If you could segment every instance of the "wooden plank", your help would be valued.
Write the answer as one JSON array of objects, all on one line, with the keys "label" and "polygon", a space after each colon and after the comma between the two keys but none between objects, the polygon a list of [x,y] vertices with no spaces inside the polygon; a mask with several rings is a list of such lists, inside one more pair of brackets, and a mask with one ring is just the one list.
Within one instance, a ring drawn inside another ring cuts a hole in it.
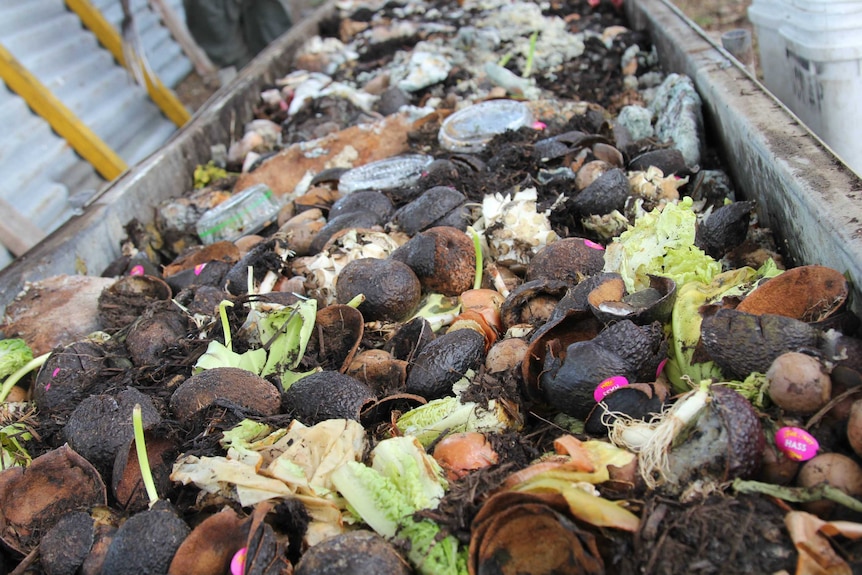
[{"label": "wooden plank", "polygon": [[9,88],[21,96],[33,111],[47,121],[54,130],[71,145],[74,150],[93,166],[100,175],[110,181],[126,170],[126,163],[91,130],[82,122],[10,53],[5,47],[0,44],[0,76]]},{"label": "wooden plank", "polygon": [[[119,33],[102,15],[100,11],[93,6],[89,0],[65,0],[67,7],[78,15],[85,27],[92,31],[99,41],[114,57],[120,64],[127,67],[122,47],[122,41]],[[191,116],[189,112],[172,91],[168,88],[154,75],[148,75],[146,81],[148,94],[153,101],[171,121],[180,127],[187,123]]]},{"label": "wooden plank", "polygon": [[204,51],[193,38],[184,22],[169,5],[162,0],[149,0],[150,4],[160,16],[163,22],[182,49],[193,65],[197,74],[206,79],[217,77],[218,70]]},{"label": "wooden plank", "polygon": [[0,197],[0,212],[3,216],[0,220],[0,242],[16,257],[20,256],[41,241],[45,236],[44,232],[25,216],[19,212],[4,199]]}]

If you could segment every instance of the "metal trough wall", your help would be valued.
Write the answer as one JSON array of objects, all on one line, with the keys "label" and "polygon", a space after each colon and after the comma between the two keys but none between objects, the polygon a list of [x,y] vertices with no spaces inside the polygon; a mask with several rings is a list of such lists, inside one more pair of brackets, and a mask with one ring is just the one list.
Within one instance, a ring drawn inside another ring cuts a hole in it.
[{"label": "metal trough wall", "polygon": [[318,33],[320,23],[334,13],[334,5],[326,4],[271,45],[254,59],[231,83],[221,88],[193,118],[160,149],[116,179],[81,215],[70,220],[42,242],[0,272],[0,309],[4,309],[24,287],[26,282],[39,280],[59,274],[98,274],[120,254],[120,243],[125,236],[124,226],[134,217],[145,223],[154,220],[154,207],[167,198],[179,196],[190,189],[195,166],[210,160],[210,146],[217,143],[229,143],[233,133],[242,134],[243,125],[252,119],[252,105],[257,103],[262,87],[290,72],[295,53],[305,40]]},{"label": "metal trough wall", "polygon": [[666,0],[628,0],[625,5],[631,27],[648,30],[665,70],[690,75],[702,99],[708,134],[719,148],[724,162],[742,195],[758,202],[757,211],[763,225],[772,228],[795,264],[820,264],[840,270],[852,281],[854,291],[853,306],[858,315],[862,306],[862,181],[851,171],[787,109],[760,84],[753,79],[723,50],[710,41],[693,22]]},{"label": "metal trough wall", "polygon": [[[699,33],[695,25],[663,0],[628,0],[626,8],[632,27],[649,30],[666,70],[685,73],[693,79],[703,99],[710,136],[718,146],[742,196],[757,200],[761,220],[776,231],[795,263],[819,263],[846,272],[858,290],[862,278],[862,182],[840,164],[834,155],[758,84],[732,62],[729,56]],[[218,91],[201,111],[163,148],[120,177],[81,216],[71,220],[31,251],[0,272],[0,308],[5,308],[26,283],[59,274],[98,273],[119,255],[119,245],[125,234],[123,226],[134,217],[146,223],[153,219],[154,207],[164,199],[184,193],[189,188],[195,166],[208,160],[212,143],[228,143],[251,117],[251,107],[258,99],[261,87],[290,71],[295,52],[304,40],[317,33],[321,22],[335,10],[330,2],[259,55],[232,83]],[[859,292],[855,298],[858,313]]]}]

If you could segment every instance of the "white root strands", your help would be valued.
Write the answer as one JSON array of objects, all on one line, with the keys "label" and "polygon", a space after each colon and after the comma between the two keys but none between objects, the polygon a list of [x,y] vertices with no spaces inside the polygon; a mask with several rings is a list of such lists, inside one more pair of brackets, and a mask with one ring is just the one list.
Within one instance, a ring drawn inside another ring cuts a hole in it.
[{"label": "white root strands", "polygon": [[650,489],[667,480],[666,471],[669,467],[668,454],[677,436],[686,428],[693,423],[710,402],[711,398],[707,385],[702,385],[699,389],[690,392],[681,397],[674,405],[652,418],[649,422],[633,419],[624,414],[607,412],[603,417],[616,416],[609,434],[610,441],[615,445],[638,454],[638,468],[645,483]]}]

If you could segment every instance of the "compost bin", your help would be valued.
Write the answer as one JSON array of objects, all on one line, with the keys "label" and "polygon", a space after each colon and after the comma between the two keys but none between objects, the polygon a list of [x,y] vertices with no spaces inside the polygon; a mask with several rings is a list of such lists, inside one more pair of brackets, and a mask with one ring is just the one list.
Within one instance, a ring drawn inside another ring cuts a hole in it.
[{"label": "compost bin", "polygon": [[0,273],[4,317],[3,398],[0,462],[0,571],[60,573],[768,573],[858,568],[862,510],[862,403],[856,402],[862,364],[857,315],[861,264],[859,181],[741,67],[666,1],[505,3],[479,2],[328,4],[268,48],[213,98],[164,148],[127,172],[74,219]]}]

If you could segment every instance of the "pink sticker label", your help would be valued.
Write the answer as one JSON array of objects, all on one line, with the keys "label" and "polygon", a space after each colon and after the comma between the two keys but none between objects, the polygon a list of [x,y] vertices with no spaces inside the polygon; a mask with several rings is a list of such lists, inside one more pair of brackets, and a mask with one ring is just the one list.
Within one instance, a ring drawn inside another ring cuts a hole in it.
[{"label": "pink sticker label", "polygon": [[656,378],[657,380],[663,371],[668,361],[668,358],[666,358],[662,360],[661,361],[657,368],[656,373]]},{"label": "pink sticker label", "polygon": [[143,266],[139,264],[132,267],[129,273],[130,276],[141,276],[145,275],[145,270]]},{"label": "pink sticker label", "polygon": [[230,570],[232,575],[243,575],[245,571],[245,566],[247,554],[247,547],[243,547],[235,553],[231,561],[230,566]]},{"label": "pink sticker label", "polygon": [[46,392],[49,391],[51,387],[51,383],[50,382],[45,385],[45,390]]},{"label": "pink sticker label", "polygon": [[602,401],[607,395],[616,390],[629,384],[627,378],[620,376],[614,376],[604,380],[598,385],[594,391],[594,398],[596,402]]},{"label": "pink sticker label", "polygon": [[53,378],[56,378],[60,372],[60,368],[58,367],[53,370],[52,375]]},{"label": "pink sticker label", "polygon": [[605,249],[602,245],[597,243],[590,240],[584,240],[584,245],[591,248],[599,250],[603,250]]},{"label": "pink sticker label", "polygon": [[819,443],[813,436],[804,429],[793,427],[783,427],[776,432],[775,439],[776,447],[789,458],[796,461],[805,461],[814,457],[819,449]]},{"label": "pink sticker label", "polygon": [[535,121],[532,125],[532,128],[536,130],[543,130],[547,128],[547,124],[543,122],[539,121]]},{"label": "pink sticker label", "polygon": [[202,263],[197,265],[194,267],[194,273],[195,277],[200,275],[207,264],[206,263]]}]

